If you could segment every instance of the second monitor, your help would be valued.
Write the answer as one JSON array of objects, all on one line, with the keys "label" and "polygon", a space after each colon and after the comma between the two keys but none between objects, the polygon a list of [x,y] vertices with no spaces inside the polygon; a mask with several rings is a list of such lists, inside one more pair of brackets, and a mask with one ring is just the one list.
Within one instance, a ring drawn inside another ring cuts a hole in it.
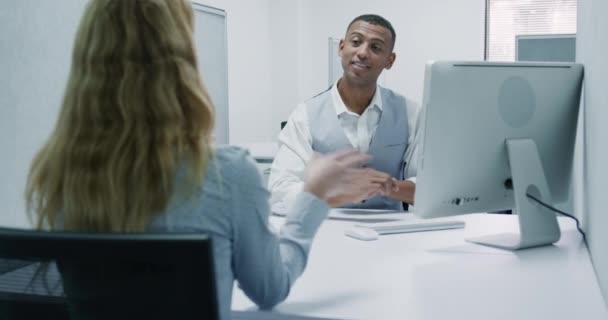
[{"label": "second monitor", "polygon": [[508,249],[518,249],[554,243],[560,239],[560,233],[555,213],[541,206],[534,198],[550,205],[568,200],[583,73],[583,65],[562,63],[521,63],[461,62],[444,61],[428,63],[426,70],[423,103],[422,136],[415,200],[415,214],[424,218],[512,209],[519,215],[520,234],[502,234],[468,240],[478,243]]}]

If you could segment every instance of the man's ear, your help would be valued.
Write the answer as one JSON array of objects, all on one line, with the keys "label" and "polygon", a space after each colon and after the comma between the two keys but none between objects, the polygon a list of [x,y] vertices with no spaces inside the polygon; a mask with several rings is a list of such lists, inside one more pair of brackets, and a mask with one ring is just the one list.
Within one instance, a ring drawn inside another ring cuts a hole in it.
[{"label": "man's ear", "polygon": [[342,55],[345,43],[344,44],[344,39],[340,39],[339,43],[339,47],[338,54],[341,58],[342,56]]},{"label": "man's ear", "polygon": [[394,63],[396,59],[396,55],[393,51],[390,55],[386,64],[385,67],[386,70],[390,70]]}]

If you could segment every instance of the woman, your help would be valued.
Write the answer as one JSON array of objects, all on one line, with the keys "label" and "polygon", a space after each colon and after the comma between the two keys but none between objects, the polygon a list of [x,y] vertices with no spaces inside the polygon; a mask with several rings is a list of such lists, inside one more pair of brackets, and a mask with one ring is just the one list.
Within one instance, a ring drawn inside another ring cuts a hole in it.
[{"label": "woman", "polygon": [[310,162],[304,187],[278,236],[268,228],[269,194],[263,186],[255,164],[245,151],[232,147],[215,148],[210,144],[213,121],[212,103],[198,75],[192,38],[194,13],[188,0],[93,0],[89,4],[81,21],[74,45],[71,70],[60,114],[53,133],[33,161],[26,191],[28,208],[39,228],[94,232],[177,232],[192,231],[208,233],[212,237],[221,317],[229,319],[233,282],[237,280],[246,294],[261,307],[271,307],[285,299],[296,278],[303,272],[314,234],[327,214],[329,207],[361,200],[381,191],[379,183],[363,187],[349,182],[365,174],[364,169],[356,169],[368,158],[352,151],[317,157]]}]

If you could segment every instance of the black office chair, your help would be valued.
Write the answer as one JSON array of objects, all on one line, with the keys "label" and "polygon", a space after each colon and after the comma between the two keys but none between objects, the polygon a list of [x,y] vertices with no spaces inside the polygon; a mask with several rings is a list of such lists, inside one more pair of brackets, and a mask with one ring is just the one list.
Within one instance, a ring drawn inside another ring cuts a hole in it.
[{"label": "black office chair", "polygon": [[207,235],[171,233],[163,234],[106,234],[38,231],[0,228],[0,319],[7,319],[160,319],[218,319],[218,308],[213,265],[211,240]]}]

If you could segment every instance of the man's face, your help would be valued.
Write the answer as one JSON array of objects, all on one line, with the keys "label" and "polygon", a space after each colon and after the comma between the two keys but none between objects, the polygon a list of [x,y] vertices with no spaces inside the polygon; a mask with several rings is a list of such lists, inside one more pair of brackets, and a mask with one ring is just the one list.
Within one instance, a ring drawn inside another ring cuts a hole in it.
[{"label": "man's face", "polygon": [[375,85],[379,76],[384,69],[390,69],[395,59],[395,55],[392,51],[393,41],[392,36],[389,30],[379,25],[373,25],[363,21],[356,21],[349,28],[345,39],[340,41],[339,48],[339,54],[342,59],[342,66],[344,70],[344,77],[351,83],[364,86],[367,85]]}]

